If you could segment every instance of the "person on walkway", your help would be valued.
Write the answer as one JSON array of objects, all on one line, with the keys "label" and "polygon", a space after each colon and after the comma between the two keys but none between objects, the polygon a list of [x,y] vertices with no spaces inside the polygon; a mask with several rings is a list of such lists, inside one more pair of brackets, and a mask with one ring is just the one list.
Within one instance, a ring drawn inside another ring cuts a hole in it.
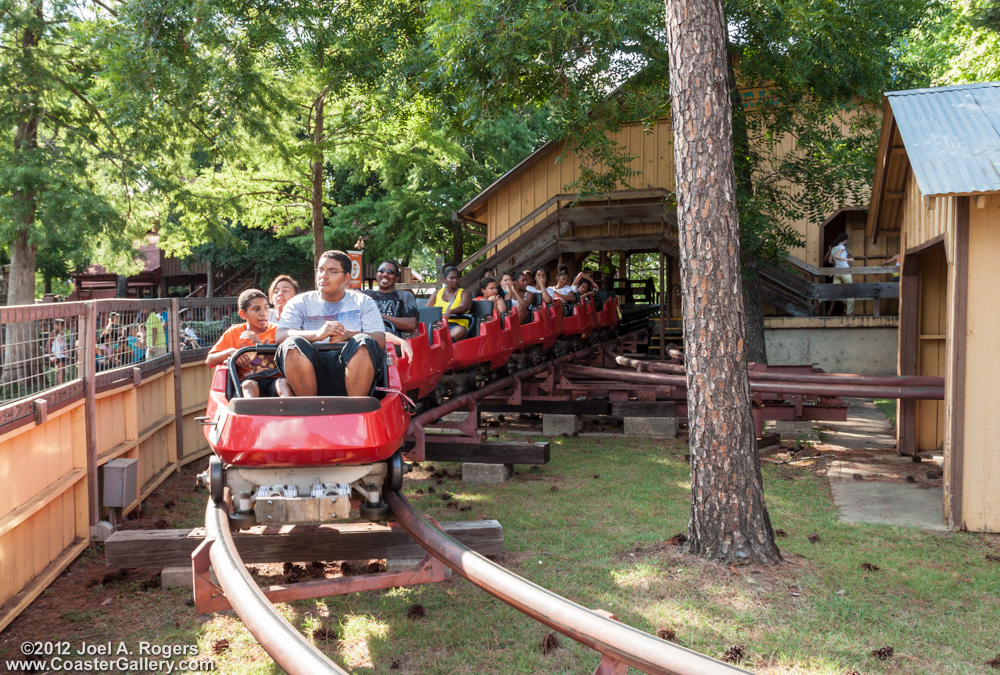
[{"label": "person on walkway", "polygon": [[407,291],[397,291],[395,287],[399,277],[399,266],[394,260],[384,260],[379,265],[376,272],[377,288],[363,291],[367,296],[373,299],[378,307],[383,320],[386,333],[401,336],[405,333],[416,330],[419,322],[419,313],[414,295]]},{"label": "person on walkway", "polygon": [[299,293],[299,288],[297,282],[288,275],[279,275],[271,282],[268,292],[268,296],[271,306],[269,321],[274,324],[278,324],[283,309],[289,300]]},{"label": "person on walkway", "polygon": [[[854,260],[847,252],[846,246],[849,236],[845,231],[835,239],[833,248],[831,249],[830,256],[833,262],[835,268],[850,268],[851,264]],[[853,276],[849,273],[835,274],[833,284],[853,284]],[[853,315],[854,307],[854,298],[845,298],[845,315]]]},{"label": "person on walkway", "polygon": [[457,267],[448,264],[443,270],[444,286],[436,292],[432,298],[431,306],[442,308],[442,320],[447,322],[452,340],[456,341],[463,338],[467,335],[470,323],[469,319],[456,317],[456,315],[465,314],[471,310],[473,299],[471,294],[464,291],[459,285],[461,277]]},{"label": "person on walkway", "polygon": [[[377,383],[382,382],[385,363],[385,336],[382,317],[374,300],[362,293],[348,288],[352,263],[350,257],[341,250],[323,252],[316,273],[316,290],[296,295],[284,307],[276,333],[276,340],[280,345],[276,359],[277,364],[290,386],[289,394],[297,396],[371,396]],[[343,343],[342,349],[331,351],[318,351],[313,343]]]}]

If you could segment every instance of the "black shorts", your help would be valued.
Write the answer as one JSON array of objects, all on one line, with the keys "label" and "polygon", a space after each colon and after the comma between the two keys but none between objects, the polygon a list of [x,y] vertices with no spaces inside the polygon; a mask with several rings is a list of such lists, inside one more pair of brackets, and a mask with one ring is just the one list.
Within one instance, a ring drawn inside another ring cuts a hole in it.
[{"label": "black shorts", "polygon": [[309,359],[313,366],[317,380],[317,396],[347,396],[345,380],[346,366],[361,347],[365,347],[372,362],[375,374],[372,391],[384,381],[385,351],[373,338],[360,332],[344,343],[342,349],[331,351],[320,351],[302,337],[296,337],[285,340],[278,349],[275,360],[279,369],[284,373],[284,364],[287,352],[296,348]]}]

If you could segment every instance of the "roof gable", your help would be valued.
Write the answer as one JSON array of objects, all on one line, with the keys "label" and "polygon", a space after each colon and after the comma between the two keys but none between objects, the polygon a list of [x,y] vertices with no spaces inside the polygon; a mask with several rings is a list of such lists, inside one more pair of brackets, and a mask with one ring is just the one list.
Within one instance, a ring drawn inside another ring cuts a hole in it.
[{"label": "roof gable", "polygon": [[967,194],[1000,191],[1000,82],[984,83],[892,92],[886,93],[886,99],[903,141],[911,168],[923,196]]}]

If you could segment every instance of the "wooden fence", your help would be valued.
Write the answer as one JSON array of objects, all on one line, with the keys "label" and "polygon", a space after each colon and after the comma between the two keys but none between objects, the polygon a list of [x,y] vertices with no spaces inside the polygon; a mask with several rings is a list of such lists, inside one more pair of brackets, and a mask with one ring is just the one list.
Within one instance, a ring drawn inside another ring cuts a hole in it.
[{"label": "wooden fence", "polygon": [[[0,347],[4,357],[0,404],[0,500],[0,628],[4,628],[90,544],[92,527],[109,514],[99,499],[100,468],[114,458],[136,458],[138,473],[136,494],[122,512],[132,511],[178,468],[211,452],[195,418],[205,410],[212,372],[203,364],[208,347],[235,318],[235,298],[134,301],[114,300],[0,308]],[[140,349],[116,349],[107,336],[119,330],[105,329],[112,313],[139,321],[153,313],[163,317],[167,344],[163,352],[146,354]],[[49,339],[56,323],[67,326],[68,357],[57,379]],[[182,321],[198,326],[203,347],[182,339],[178,330]],[[106,353],[102,362],[99,348]]]}]

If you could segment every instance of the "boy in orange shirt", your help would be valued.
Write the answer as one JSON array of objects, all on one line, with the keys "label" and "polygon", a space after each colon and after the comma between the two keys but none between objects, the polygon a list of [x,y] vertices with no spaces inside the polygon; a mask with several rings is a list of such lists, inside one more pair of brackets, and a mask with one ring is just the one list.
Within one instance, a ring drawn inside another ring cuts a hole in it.
[{"label": "boy in orange shirt", "polygon": [[[212,348],[206,360],[206,365],[212,367],[225,362],[240,348],[261,344],[274,344],[277,325],[269,323],[269,306],[267,296],[261,291],[253,288],[242,292],[238,299],[239,315],[247,323],[234,325],[227,329]],[[244,353],[237,361],[237,372],[240,379],[243,396],[248,398],[279,395],[282,390],[288,387],[286,379],[281,378],[272,355]]]}]

